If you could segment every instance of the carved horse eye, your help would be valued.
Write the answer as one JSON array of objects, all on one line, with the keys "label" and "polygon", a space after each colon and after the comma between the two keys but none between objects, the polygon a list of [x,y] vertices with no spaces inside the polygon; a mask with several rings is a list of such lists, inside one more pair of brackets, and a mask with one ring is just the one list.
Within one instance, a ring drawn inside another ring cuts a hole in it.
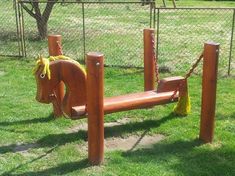
[{"label": "carved horse eye", "polygon": [[45,78],[45,74],[41,73],[40,76],[40,78],[43,78],[41,79]]}]

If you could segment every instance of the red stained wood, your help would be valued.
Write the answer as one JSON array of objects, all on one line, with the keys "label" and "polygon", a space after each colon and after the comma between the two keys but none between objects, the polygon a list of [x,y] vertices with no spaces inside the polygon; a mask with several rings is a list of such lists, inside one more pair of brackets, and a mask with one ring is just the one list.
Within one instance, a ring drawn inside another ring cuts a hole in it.
[{"label": "red stained wood", "polygon": [[155,56],[154,52],[155,44],[155,30],[153,29],[144,29],[144,89],[145,91],[154,90],[155,88],[155,83],[156,85],[155,78],[155,62],[154,58]]},{"label": "red stained wood", "polygon": [[62,39],[61,35],[49,35],[48,38],[48,43],[49,55],[51,56],[55,56],[62,55]]},{"label": "red stained wood", "polygon": [[166,92],[173,91],[177,90],[182,82],[182,80],[183,82],[185,78],[181,76],[177,76],[173,77],[168,77],[161,80],[160,81],[158,85],[157,91],[158,93],[162,92]]},{"label": "red stained wood", "polygon": [[[158,93],[155,91],[147,91],[145,92],[135,93],[118,96],[110,97],[104,99],[104,114],[108,114],[123,111],[131,110],[135,109],[151,107],[155,105],[159,105],[174,102],[178,100],[178,92],[172,101],[172,98],[173,92],[170,92]],[[85,106],[77,106],[72,108],[73,109],[72,113],[74,117],[72,118],[75,119],[79,118],[79,116],[87,114],[86,113]]]},{"label": "red stained wood", "polygon": [[104,156],[104,108],[103,110],[104,102],[104,70],[103,55],[99,53],[93,53],[93,52],[87,54],[86,64],[87,68],[87,101],[88,123],[88,157],[90,164],[95,165],[101,164],[103,162]]},{"label": "red stained wood", "polygon": [[204,48],[203,72],[202,87],[202,100],[201,111],[200,132],[200,139],[204,141],[205,142],[212,142],[214,134],[215,109],[216,107],[216,94],[217,80],[218,64],[219,48],[219,44],[215,43],[205,43]]},{"label": "red stained wood", "polygon": [[[56,88],[55,87],[54,93],[56,96],[56,97],[52,103],[53,105],[53,109],[54,115],[55,117],[59,117],[63,115],[62,108],[61,109],[63,99],[64,97],[64,89],[65,87],[63,82],[60,82]],[[49,55],[51,56],[55,56],[62,55],[62,39],[61,35],[49,35],[48,38],[48,43]]]}]

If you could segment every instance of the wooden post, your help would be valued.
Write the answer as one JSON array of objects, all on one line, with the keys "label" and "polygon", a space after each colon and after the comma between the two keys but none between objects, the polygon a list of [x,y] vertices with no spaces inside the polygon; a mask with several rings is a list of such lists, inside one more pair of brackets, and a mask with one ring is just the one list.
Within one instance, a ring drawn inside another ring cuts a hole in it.
[{"label": "wooden post", "polygon": [[99,53],[91,52],[87,54],[86,64],[87,68],[87,101],[88,123],[88,157],[90,164],[94,165],[98,165],[102,163],[104,158],[104,108],[103,110],[104,102],[104,69],[103,54]]},{"label": "wooden post", "polygon": [[207,143],[208,142],[212,142],[214,134],[215,108],[216,110],[216,96],[217,78],[218,66],[219,48],[219,44],[210,42],[206,43],[205,42],[204,49],[203,72],[202,85],[202,97],[201,112],[200,133],[200,139]]},{"label": "wooden post", "polygon": [[144,29],[144,89],[145,91],[154,90],[155,88],[155,59],[154,61],[155,53],[155,30],[153,29]]},{"label": "wooden post", "polygon": [[[64,83],[62,82],[60,82],[58,86],[56,88],[54,94],[55,92],[56,97],[54,102],[52,102],[53,104],[53,109],[54,115],[55,117],[59,117],[63,115],[63,113],[61,107],[62,101],[64,97]],[[62,38],[61,35],[49,35],[48,38],[48,43],[49,55],[51,56],[55,56],[62,55],[61,38]]]}]

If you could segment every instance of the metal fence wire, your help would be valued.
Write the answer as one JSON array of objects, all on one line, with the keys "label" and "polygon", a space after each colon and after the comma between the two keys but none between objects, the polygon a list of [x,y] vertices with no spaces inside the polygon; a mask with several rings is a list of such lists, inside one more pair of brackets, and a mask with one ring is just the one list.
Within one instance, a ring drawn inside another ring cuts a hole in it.
[{"label": "metal fence wire", "polygon": [[[83,61],[85,53],[92,51],[98,51],[104,53],[106,59],[104,64],[111,66],[136,67],[143,67],[143,62],[142,58],[143,52],[143,29],[150,27],[150,18],[152,11],[150,5],[142,6],[142,2],[110,3],[105,2],[99,3],[92,2],[82,3],[65,2],[62,4],[57,2],[54,6],[48,22],[48,34],[58,34],[62,35],[64,54],[69,56],[77,60]],[[39,53],[47,56],[47,42],[46,42],[38,37],[38,32],[34,17],[33,19],[28,12],[24,12],[24,31],[27,54],[28,58],[35,56]],[[46,6],[46,2],[40,6]],[[24,0],[23,5],[27,4]]]},{"label": "metal fence wire", "polygon": [[20,39],[21,37],[19,31],[18,24],[19,26],[18,15],[18,10],[16,1],[8,0],[2,0],[0,4],[0,30],[0,56],[20,56],[24,55],[21,52],[21,43]]},{"label": "metal fence wire", "polygon": [[[48,2],[54,3],[47,25],[47,34],[58,34],[62,35],[63,50],[64,54],[72,58],[83,62],[87,52],[92,51],[98,51],[104,53],[105,57],[105,63],[107,66],[132,67],[143,67],[143,28],[155,27],[157,34],[157,47],[156,45],[160,71],[177,72],[186,72],[199,55],[203,48],[203,43],[207,41],[214,41],[221,44],[220,52],[219,71],[221,75],[235,75],[235,8],[154,8],[154,1],[144,5],[142,1],[136,2],[107,2],[103,1],[91,2],[84,2],[73,0],[64,1],[39,1],[36,5],[40,7],[40,15],[51,11],[47,6]],[[0,14],[0,38],[0,55],[12,55],[25,56],[33,58],[40,54],[44,56],[48,56],[47,40],[40,38],[39,31],[44,26],[42,21],[37,26],[36,19],[37,15],[32,15],[37,10],[32,6],[32,2],[28,0],[12,0],[2,0],[5,2],[0,4],[0,10],[6,12]]]},{"label": "metal fence wire", "polygon": [[234,46],[232,49],[232,45],[234,41],[234,15],[235,9],[220,9],[198,8],[188,8],[168,9],[164,9],[156,9],[156,13],[157,17],[156,19],[158,35],[158,49],[159,65],[168,70],[169,71],[173,71],[188,70],[193,62],[197,59],[203,49],[203,43],[207,41],[212,41],[220,43],[220,52],[219,69],[219,73],[224,75],[233,72],[234,68],[235,53]]}]

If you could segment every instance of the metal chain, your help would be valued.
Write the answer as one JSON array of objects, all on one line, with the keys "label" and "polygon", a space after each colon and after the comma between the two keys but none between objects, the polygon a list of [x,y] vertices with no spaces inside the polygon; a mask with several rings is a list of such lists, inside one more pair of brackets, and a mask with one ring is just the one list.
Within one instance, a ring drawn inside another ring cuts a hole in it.
[{"label": "metal chain", "polygon": [[152,54],[155,65],[155,70],[156,82],[158,83],[160,79],[159,76],[158,59],[157,61],[157,59],[155,49],[156,49],[155,46],[155,35],[153,32],[151,35],[151,43],[153,47]]},{"label": "metal chain", "polygon": [[203,57],[203,52],[202,52],[198,59],[196,61],[192,66],[190,70],[185,74],[183,82],[182,80],[179,85],[175,90],[173,93],[172,97],[171,95],[171,99],[172,101],[175,97],[178,91],[179,91],[183,84],[184,80],[186,80],[190,77],[195,69],[196,69]]}]

